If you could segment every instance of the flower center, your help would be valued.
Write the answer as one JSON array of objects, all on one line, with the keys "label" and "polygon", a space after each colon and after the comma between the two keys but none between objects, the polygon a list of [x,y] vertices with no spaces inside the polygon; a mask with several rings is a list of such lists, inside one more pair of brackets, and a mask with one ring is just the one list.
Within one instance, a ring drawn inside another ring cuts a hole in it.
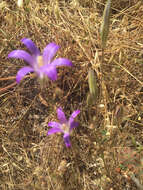
[{"label": "flower center", "polygon": [[43,66],[44,65],[43,58],[42,56],[38,56],[37,59],[37,64],[39,68]]},{"label": "flower center", "polygon": [[62,128],[61,126],[62,130],[66,133],[69,133],[69,127],[68,123],[66,123],[62,124]]}]

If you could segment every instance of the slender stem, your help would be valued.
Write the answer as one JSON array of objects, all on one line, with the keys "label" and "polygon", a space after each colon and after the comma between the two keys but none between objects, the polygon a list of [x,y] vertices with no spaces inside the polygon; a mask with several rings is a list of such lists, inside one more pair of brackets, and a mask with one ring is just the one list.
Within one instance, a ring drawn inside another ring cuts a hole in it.
[{"label": "slender stem", "polygon": [[13,83],[3,88],[0,88],[0,94],[15,86],[17,83],[18,82],[13,82]]}]

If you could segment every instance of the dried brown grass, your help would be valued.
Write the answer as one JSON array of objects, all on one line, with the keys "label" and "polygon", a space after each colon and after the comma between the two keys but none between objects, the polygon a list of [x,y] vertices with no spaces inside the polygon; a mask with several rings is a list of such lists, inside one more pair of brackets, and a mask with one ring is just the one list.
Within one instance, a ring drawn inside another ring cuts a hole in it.
[{"label": "dried brown grass", "polygon": [[[101,60],[101,50],[99,33],[105,1],[81,0],[72,0],[66,1],[62,0],[44,1],[37,0],[25,1],[23,9],[18,8],[14,0],[0,2],[0,42],[1,46],[0,51],[0,86],[0,144],[0,189],[5,190],[50,190],[54,189],[59,190],[102,189],[106,190],[113,189],[139,189],[136,183],[130,176],[134,174],[139,183],[143,184],[142,162],[143,152],[143,97],[142,77],[143,69],[142,60],[143,52],[143,20],[142,12],[143,8],[142,1],[128,0],[114,1],[112,7],[111,22],[109,36],[103,64],[104,86],[104,97],[100,97],[96,105],[89,107],[86,104],[86,99],[88,92],[88,81],[87,77],[88,71],[91,67],[96,71],[98,78],[98,85],[100,88],[100,73],[99,68]],[[23,80],[20,85],[12,86],[8,86],[15,83],[15,76],[18,69],[26,64],[19,60],[8,60],[7,56],[9,52],[15,49],[24,49],[20,42],[23,37],[31,38],[41,50],[52,40],[61,46],[58,56],[66,57],[73,61],[74,66],[72,69],[66,68],[59,69],[59,77],[56,82],[48,84],[46,89],[41,91],[38,81],[30,75]],[[80,125],[75,131],[71,139],[72,145],[71,149],[66,149],[61,135],[55,135],[48,137],[46,135],[48,129],[47,125],[48,121],[56,120],[56,110],[57,106],[62,106],[68,116],[75,109],[80,109],[81,113],[79,117]],[[104,101],[104,107],[98,107]],[[128,154],[128,158],[123,156]]]}]

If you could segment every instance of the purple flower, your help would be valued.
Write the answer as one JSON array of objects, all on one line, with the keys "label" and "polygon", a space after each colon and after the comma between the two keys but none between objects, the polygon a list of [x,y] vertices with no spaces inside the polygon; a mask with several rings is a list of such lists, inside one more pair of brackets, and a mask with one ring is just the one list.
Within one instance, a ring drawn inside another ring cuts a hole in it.
[{"label": "purple flower", "polygon": [[32,53],[30,54],[23,50],[15,50],[9,53],[8,58],[17,58],[25,60],[29,65],[22,68],[18,71],[16,78],[17,83],[18,83],[22,80],[24,76],[30,72],[35,72],[38,76],[41,80],[42,79],[46,76],[47,76],[52,80],[56,80],[57,78],[57,71],[56,67],[59,66],[72,66],[72,62],[65,58],[58,58],[53,60],[53,58],[58,50],[59,48],[59,46],[54,43],[50,43],[45,47],[42,56],[39,50],[33,42],[33,41],[27,38],[25,38],[20,41],[29,49],[29,51]]},{"label": "purple flower", "polygon": [[67,120],[63,111],[62,112],[62,108],[58,108],[57,111],[57,116],[59,120],[59,122],[50,122],[47,124],[51,127],[53,127],[48,131],[47,135],[50,135],[55,133],[60,132],[64,134],[63,139],[64,137],[64,141],[67,147],[70,147],[71,146],[70,141],[70,134],[73,128],[77,127],[78,126],[78,122],[75,122],[74,120],[76,116],[80,113],[80,110],[77,110],[72,113],[69,119],[70,120]]}]

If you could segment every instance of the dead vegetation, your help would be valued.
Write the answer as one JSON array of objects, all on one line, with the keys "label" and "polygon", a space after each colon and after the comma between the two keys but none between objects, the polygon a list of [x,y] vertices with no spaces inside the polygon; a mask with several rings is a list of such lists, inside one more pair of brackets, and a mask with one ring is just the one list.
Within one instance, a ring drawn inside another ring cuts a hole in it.
[{"label": "dead vegetation", "polygon": [[[88,84],[88,72],[90,68],[94,69],[97,74],[97,85],[100,90],[100,72],[99,68],[101,61],[101,48],[99,30],[101,24],[104,7],[106,1],[98,0],[25,0],[23,8],[19,8],[14,0],[2,0],[0,6],[0,106],[0,190],[7,190],[93,190],[97,189],[110,190],[131,190],[142,189],[143,179],[143,69],[143,6],[142,1],[132,0],[122,0],[113,2],[111,14],[110,30],[106,49],[104,53],[104,61],[102,66],[104,78],[104,96],[99,95],[99,98],[94,106],[88,106],[86,101],[89,89]],[[27,75],[23,81],[18,85],[15,82],[15,76],[17,72],[25,63],[20,60],[12,60],[7,59],[8,53],[13,50],[26,48],[19,42],[24,36],[33,40],[41,50],[50,42],[54,42],[61,46],[58,56],[65,57],[71,60],[74,64],[74,68],[59,68],[57,81],[53,83],[49,82],[46,88],[41,89],[37,79],[33,74]],[[56,108],[59,106],[63,107],[68,117],[76,108],[81,110],[79,117],[80,126],[75,130],[71,138],[72,148],[68,149],[65,146],[61,134],[56,134],[48,137],[46,136],[48,129],[47,123],[52,120],[56,120]]]}]

